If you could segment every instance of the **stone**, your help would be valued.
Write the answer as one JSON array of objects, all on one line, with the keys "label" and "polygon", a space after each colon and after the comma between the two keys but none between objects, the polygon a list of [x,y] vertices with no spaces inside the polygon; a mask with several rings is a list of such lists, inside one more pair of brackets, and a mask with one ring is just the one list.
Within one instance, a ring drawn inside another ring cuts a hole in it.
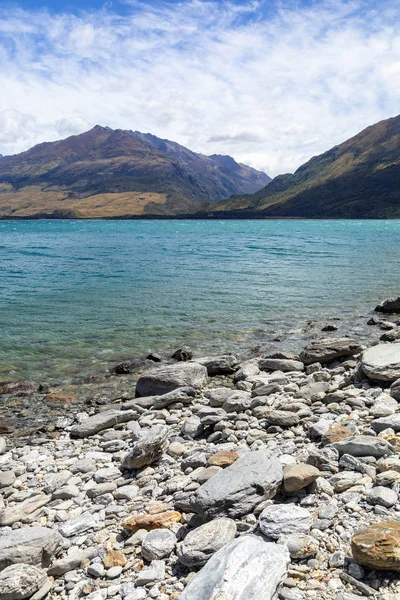
[{"label": "stone", "polygon": [[142,554],[145,559],[150,560],[160,560],[169,556],[173,551],[176,545],[176,537],[174,533],[168,529],[155,529],[149,532],[142,544]]},{"label": "stone", "polygon": [[15,564],[6,568],[0,572],[0,600],[22,600],[30,597],[46,583],[47,576],[45,571],[29,564]]},{"label": "stone", "polygon": [[15,382],[0,382],[0,395],[11,395],[19,397],[24,397],[33,395],[35,392],[35,386],[33,382],[26,380]]},{"label": "stone", "polygon": [[5,438],[1,436],[0,437],[0,455],[4,454],[6,451],[7,446],[7,442]]},{"label": "stone", "polygon": [[90,564],[87,569],[87,573],[92,577],[97,578],[103,577],[105,572],[105,570],[103,564],[99,562],[91,564]]},{"label": "stone", "polygon": [[374,569],[400,571],[400,523],[392,521],[383,521],[370,526],[354,535],[352,539],[351,546],[353,556],[356,562],[364,566]]},{"label": "stone", "polygon": [[321,440],[323,444],[331,444],[342,440],[351,437],[353,433],[348,427],[344,425],[340,425],[336,424],[331,426],[327,432],[323,435]]},{"label": "stone", "polygon": [[190,499],[190,504],[192,511],[209,520],[218,516],[239,517],[247,514],[253,510],[255,506],[264,500],[274,497],[282,481],[283,476],[281,464],[278,459],[265,450],[259,450],[245,454],[230,466],[215,475],[194,492]]},{"label": "stone", "polygon": [[314,482],[320,475],[320,471],[315,467],[311,465],[303,463],[300,463],[295,465],[291,465],[285,468],[283,472],[283,488],[285,492],[297,492]]},{"label": "stone", "polygon": [[[396,400],[396,401],[400,401],[400,379],[397,379],[391,384],[390,389],[390,396]],[[1,455],[1,451],[0,453]]]},{"label": "stone", "polygon": [[173,524],[181,522],[182,516],[178,511],[166,511],[161,513],[149,514],[134,515],[130,517],[123,522],[123,527],[134,533],[135,532],[141,529],[150,530],[162,528],[170,528]]},{"label": "stone", "polygon": [[222,407],[227,400],[236,391],[226,387],[219,387],[210,389],[204,391],[204,397],[208,399],[211,407]]},{"label": "stone", "polygon": [[273,539],[278,539],[282,536],[295,534],[297,535],[301,534],[305,535],[309,533],[313,522],[312,514],[306,509],[293,504],[283,504],[281,505],[272,505],[265,508],[260,515],[259,520],[260,529],[264,535]]},{"label": "stone", "polygon": [[279,539],[279,543],[286,543],[288,547],[291,558],[295,560],[302,560],[308,558],[314,557],[317,553],[319,548],[316,539],[311,536],[307,535],[292,534],[288,536],[281,536]]},{"label": "stone", "polygon": [[286,546],[268,543],[253,535],[247,535],[236,539],[213,555],[205,566],[195,575],[179,598],[181,600],[271,600],[275,598],[278,589],[286,576],[290,557]]},{"label": "stone", "polygon": [[389,314],[393,314],[400,313],[400,297],[396,297],[398,298],[393,298],[385,299],[383,302],[376,306],[374,310],[377,312]]},{"label": "stone", "polygon": [[208,376],[206,367],[198,363],[192,362],[183,362],[170,365],[165,365],[147,370],[139,378],[136,385],[136,396],[147,396],[162,395],[178,388],[189,386],[198,390],[202,389],[207,384]]},{"label": "stone", "polygon": [[347,454],[357,457],[372,456],[376,458],[380,458],[386,455],[394,454],[394,447],[385,440],[378,437],[363,435],[359,435],[346,438],[338,442],[331,444],[330,448],[336,449],[340,455]]},{"label": "stone", "polygon": [[122,410],[112,409],[107,411],[101,412],[84,420],[80,423],[72,427],[70,434],[71,438],[82,438],[89,437],[105,429],[111,428],[118,424],[127,422],[137,417],[137,412],[134,410]]},{"label": "stone", "polygon": [[0,570],[12,564],[20,563],[31,564],[37,566],[48,567],[54,555],[56,555],[62,546],[63,540],[57,531],[42,527],[27,527],[11,531],[5,535],[0,535]]},{"label": "stone", "polygon": [[383,417],[378,419],[374,420],[371,424],[372,429],[378,433],[382,432],[386,429],[392,429],[396,432],[400,432],[400,412],[392,415]]},{"label": "stone", "polygon": [[370,414],[377,418],[386,417],[395,413],[399,409],[398,402],[393,397],[388,394],[382,393],[376,400],[373,405],[370,409]]},{"label": "stone", "polygon": [[51,500],[51,496],[43,494],[39,494],[31,497],[24,501],[19,503],[14,506],[10,506],[4,509],[0,513],[0,526],[7,526],[22,520],[22,519],[45,505]]},{"label": "stone", "polygon": [[60,527],[60,534],[64,537],[72,537],[76,535],[84,533],[89,530],[94,528],[97,522],[95,516],[88,512],[85,512],[80,515],[69,520]]},{"label": "stone", "polygon": [[136,586],[142,586],[147,585],[152,582],[164,579],[165,575],[165,565],[164,561],[160,560],[153,560],[150,565],[150,567],[139,572],[136,581]]},{"label": "stone", "polygon": [[297,360],[282,359],[274,358],[266,358],[259,361],[259,368],[263,371],[276,371],[287,372],[304,371],[304,363]]},{"label": "stone", "polygon": [[153,409],[159,410],[165,408],[174,403],[190,404],[194,399],[196,395],[196,390],[191,387],[181,387],[183,388],[178,388],[155,398],[153,404]]},{"label": "stone", "polygon": [[176,350],[171,356],[172,359],[179,361],[185,362],[190,360],[193,358],[193,354],[192,349],[188,346],[182,346],[182,347]]},{"label": "stone", "polygon": [[390,343],[373,346],[364,351],[361,361],[361,366],[362,370],[367,377],[373,380],[389,382],[393,382],[400,378],[400,342],[395,343]]},{"label": "stone", "polygon": [[274,425],[284,427],[290,427],[298,425],[300,422],[300,417],[295,413],[283,410],[265,409],[262,414],[262,417],[266,419],[270,425]]},{"label": "stone", "polygon": [[383,506],[386,508],[391,508],[397,503],[398,497],[396,492],[383,486],[376,486],[369,492],[368,496],[368,500],[371,504]]},{"label": "stone", "polygon": [[159,459],[162,455],[167,446],[167,442],[169,433],[168,427],[164,426],[154,426],[139,439],[134,445],[131,451],[127,454],[122,463],[122,468],[127,470],[138,469],[151,464]]},{"label": "stone", "polygon": [[183,421],[181,428],[181,434],[186,438],[196,439],[198,437],[203,433],[204,427],[200,419],[197,415],[191,415],[190,417]]},{"label": "stone", "polygon": [[133,485],[122,486],[117,489],[114,493],[114,496],[116,500],[126,500],[130,501],[134,499],[139,493],[139,488],[137,485],[131,484]]},{"label": "stone", "polygon": [[223,468],[232,465],[239,457],[238,453],[231,451],[226,451],[222,450],[210,456],[207,461],[210,466],[218,466]]},{"label": "stone", "polygon": [[217,356],[203,357],[194,359],[196,363],[198,363],[206,367],[209,376],[228,374],[234,373],[239,363],[238,359],[235,355],[231,354]]},{"label": "stone", "polygon": [[224,403],[222,408],[228,413],[237,412],[243,412],[250,407],[251,399],[251,394],[247,392],[241,391],[231,391],[231,392]]},{"label": "stone", "polygon": [[181,543],[177,546],[177,555],[181,563],[190,567],[204,565],[210,558],[214,554],[229,543],[235,538],[237,529],[235,521],[225,518],[220,518],[209,522],[189,532]]},{"label": "stone", "polygon": [[0,471],[0,488],[4,488],[8,487],[12,485],[16,479],[15,473],[12,471]]},{"label": "stone", "polygon": [[322,338],[310,342],[300,354],[300,359],[306,366],[318,362],[322,364],[328,363],[340,358],[354,355],[360,353],[362,349],[357,341],[349,338]]},{"label": "stone", "polygon": [[84,562],[92,559],[97,556],[97,548],[91,547],[83,550],[76,550],[70,554],[67,554],[62,558],[54,562],[51,567],[47,571],[47,575],[57,577],[64,574],[77,568]]},{"label": "stone", "polygon": [[103,558],[103,563],[106,569],[109,569],[115,567],[124,567],[127,563],[127,559],[124,553],[119,550],[111,549],[107,551],[107,554]]}]

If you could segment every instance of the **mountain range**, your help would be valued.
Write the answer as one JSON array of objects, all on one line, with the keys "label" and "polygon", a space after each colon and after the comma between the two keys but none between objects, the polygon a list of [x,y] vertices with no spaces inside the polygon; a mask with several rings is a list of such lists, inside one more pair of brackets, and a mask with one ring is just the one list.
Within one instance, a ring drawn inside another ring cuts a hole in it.
[{"label": "mountain range", "polygon": [[293,174],[278,175],[268,186],[251,195],[243,195],[235,197],[212,208],[214,216],[264,218],[400,218],[400,115],[380,122],[367,128],[347,141],[308,161]]},{"label": "mountain range", "polygon": [[214,155],[210,156],[195,153],[176,143],[138,132],[96,126],[89,131],[60,141],[39,144],[27,151],[13,156],[0,157],[0,218],[48,217],[63,218],[79,218],[134,217],[150,215],[166,216],[194,211],[204,203],[214,204],[235,194],[252,193],[265,186],[272,179],[264,173],[237,162],[229,156]]},{"label": "mountain range", "polygon": [[229,156],[197,154],[174,142],[135,131],[116,130],[98,126],[87,132],[60,141],[40,144],[23,153],[13,156],[0,157],[0,218],[48,217],[59,218],[130,218],[153,217],[210,218],[400,218],[400,115],[370,126],[354,137],[318,156],[312,158],[292,174],[279,175],[272,180],[266,174],[239,163]]}]

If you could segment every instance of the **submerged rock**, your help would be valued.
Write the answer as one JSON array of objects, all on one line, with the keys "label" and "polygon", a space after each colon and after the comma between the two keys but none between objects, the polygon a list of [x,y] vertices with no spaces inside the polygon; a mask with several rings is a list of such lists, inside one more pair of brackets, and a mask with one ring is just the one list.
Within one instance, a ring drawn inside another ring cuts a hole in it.
[{"label": "submerged rock", "polygon": [[208,378],[207,369],[203,365],[193,362],[183,362],[170,365],[165,365],[147,370],[139,378],[136,385],[136,397],[162,395],[178,388],[189,386],[197,390],[201,389],[206,385]]},{"label": "submerged rock", "polygon": [[273,600],[280,585],[286,576],[288,565],[290,560],[289,553],[286,546],[268,543],[255,536],[251,535],[238,538],[217,552],[190,582],[179,599],[184,600]]},{"label": "submerged rock", "polygon": [[400,313],[400,297],[396,297],[398,298],[393,298],[385,299],[383,302],[376,306],[374,310],[377,312],[392,314]]},{"label": "submerged rock", "polygon": [[247,454],[240,458],[230,466],[215,475],[194,492],[190,500],[190,505],[193,511],[207,519],[219,516],[237,517],[245,515],[252,511],[256,505],[262,501],[274,497],[282,481],[283,476],[281,464],[278,459],[265,450],[258,450]]}]

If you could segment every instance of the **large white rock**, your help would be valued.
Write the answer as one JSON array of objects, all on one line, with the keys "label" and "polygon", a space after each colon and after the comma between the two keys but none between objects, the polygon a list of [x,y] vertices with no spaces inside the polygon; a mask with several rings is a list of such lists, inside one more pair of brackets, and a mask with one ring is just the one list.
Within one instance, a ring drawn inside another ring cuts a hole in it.
[{"label": "large white rock", "polygon": [[47,576],[45,571],[34,566],[26,564],[16,564],[8,567],[0,573],[0,600],[22,600],[30,597],[46,583]]},{"label": "large white rock", "polygon": [[278,539],[282,536],[296,534],[308,534],[311,528],[313,521],[311,513],[306,509],[291,503],[290,504],[272,505],[264,509],[259,518],[259,526],[263,534],[273,539]]},{"label": "large white rock", "polygon": [[162,395],[178,388],[189,386],[197,390],[202,388],[206,385],[208,378],[207,368],[200,364],[193,362],[187,363],[180,363],[156,367],[145,371],[138,380],[136,386],[136,395],[140,397],[145,396]]},{"label": "large white rock", "polygon": [[268,543],[254,535],[248,535],[236,539],[216,553],[191,581],[178,600],[271,600],[275,598],[277,590],[286,576],[290,559],[287,546]]},{"label": "large white rock", "polygon": [[364,351],[361,363],[364,374],[368,377],[373,380],[392,382],[400,378],[400,342],[395,343],[381,344],[373,346]]},{"label": "large white rock", "polygon": [[0,571],[11,564],[24,563],[35,565],[40,565],[43,567],[48,567],[53,556],[61,549],[63,542],[62,538],[57,531],[42,527],[25,527],[27,528],[16,529],[5,535],[0,536]]}]

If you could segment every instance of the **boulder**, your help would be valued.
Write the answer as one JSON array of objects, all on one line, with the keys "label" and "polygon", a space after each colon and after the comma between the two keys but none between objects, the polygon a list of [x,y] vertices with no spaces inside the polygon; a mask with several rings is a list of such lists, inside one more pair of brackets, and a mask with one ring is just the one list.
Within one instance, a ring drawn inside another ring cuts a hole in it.
[{"label": "boulder", "polygon": [[320,475],[320,471],[315,467],[311,465],[303,463],[300,463],[295,465],[291,465],[285,468],[283,474],[283,487],[284,491],[290,493],[300,491],[315,481]]},{"label": "boulder", "polygon": [[231,354],[226,354],[226,355],[206,357],[197,358],[193,361],[204,366],[207,370],[209,376],[228,374],[234,373],[239,363],[238,359],[235,355]]},{"label": "boulder", "polygon": [[14,524],[35,511],[44,506],[51,500],[51,496],[43,494],[37,494],[13,506],[10,506],[4,509],[0,513],[0,526],[5,526]]},{"label": "boulder", "polygon": [[133,410],[124,410],[112,409],[107,411],[101,412],[86,419],[80,423],[72,427],[70,434],[71,438],[83,438],[91,436],[105,429],[111,428],[118,424],[127,422],[136,418],[137,418],[137,411]]},{"label": "boulder", "polygon": [[151,464],[160,458],[167,446],[167,442],[169,433],[168,427],[159,425],[161,426],[154,426],[139,439],[134,445],[131,451],[124,457],[122,464],[122,468],[129,470],[138,469]]},{"label": "boulder", "polygon": [[318,362],[322,364],[328,363],[339,358],[350,356],[360,353],[362,348],[357,341],[349,338],[324,338],[320,339],[314,340],[308,344],[300,354],[300,359],[306,366]]},{"label": "boulder", "polygon": [[250,513],[256,505],[265,500],[275,496],[282,481],[283,474],[281,465],[278,459],[265,450],[258,450],[246,454],[231,465],[215,475],[194,492],[190,499],[191,510],[208,520],[218,516],[239,517]]},{"label": "boulder", "polygon": [[198,363],[192,362],[181,362],[176,364],[159,366],[145,371],[138,380],[136,386],[136,396],[147,396],[162,395],[178,388],[189,386],[198,390],[202,389],[206,385],[208,378],[206,367]]},{"label": "boulder", "polygon": [[177,542],[175,534],[168,529],[161,529],[155,529],[149,532],[142,544],[142,556],[148,560],[160,560],[169,556],[173,551]]},{"label": "boulder", "polygon": [[262,511],[259,518],[259,524],[261,532],[268,537],[274,539],[278,539],[282,536],[288,535],[299,534],[305,535],[309,533],[313,522],[312,514],[306,509],[293,504],[278,504],[269,506]]},{"label": "boulder", "polygon": [[0,535],[0,571],[10,565],[18,563],[32,564],[37,566],[48,567],[54,555],[62,548],[63,540],[57,531],[42,527],[28,527],[10,531],[7,535]]},{"label": "boulder", "polygon": [[179,600],[266,600],[272,600],[276,598],[277,591],[286,576],[290,557],[286,546],[268,543],[253,535],[248,535],[236,539],[213,555],[206,565],[193,577],[183,593],[179,596]]},{"label": "boulder", "polygon": [[395,314],[400,313],[400,297],[396,297],[398,298],[392,298],[386,299],[381,303],[374,308],[375,312],[377,312],[389,314]]},{"label": "boulder", "polygon": [[229,543],[235,538],[237,529],[235,521],[225,518],[220,518],[209,522],[188,533],[182,542],[178,545],[177,554],[180,562],[189,567],[204,565],[210,558],[214,554],[223,547]]},{"label": "boulder", "polygon": [[355,435],[357,436],[352,436],[332,444],[329,447],[337,450],[340,455],[347,454],[357,457],[372,456],[376,458],[380,458],[386,455],[394,454],[394,447],[387,441],[378,437],[363,435]]},{"label": "boulder", "polygon": [[371,424],[372,429],[378,433],[386,429],[391,428],[396,432],[400,432],[400,412],[392,415],[379,418],[374,420]]},{"label": "boulder", "polygon": [[400,378],[400,342],[394,343],[380,344],[371,347],[364,351],[361,361],[362,372],[369,378],[373,380],[389,382],[393,382]]},{"label": "boulder", "polygon": [[351,547],[354,559],[358,563],[373,569],[400,571],[400,523],[392,521],[379,522],[355,534],[352,539]]},{"label": "boulder", "polygon": [[38,567],[27,564],[14,564],[0,572],[0,600],[22,600],[30,597],[45,584],[47,577],[46,572]]},{"label": "boulder", "polygon": [[259,361],[259,368],[264,371],[279,371],[286,372],[303,371],[304,369],[304,363],[297,360],[282,359],[276,358],[264,358]]},{"label": "boulder", "polygon": [[172,359],[179,361],[184,362],[188,361],[192,359],[193,355],[192,349],[188,346],[182,346],[182,347],[176,350],[171,356]]}]

